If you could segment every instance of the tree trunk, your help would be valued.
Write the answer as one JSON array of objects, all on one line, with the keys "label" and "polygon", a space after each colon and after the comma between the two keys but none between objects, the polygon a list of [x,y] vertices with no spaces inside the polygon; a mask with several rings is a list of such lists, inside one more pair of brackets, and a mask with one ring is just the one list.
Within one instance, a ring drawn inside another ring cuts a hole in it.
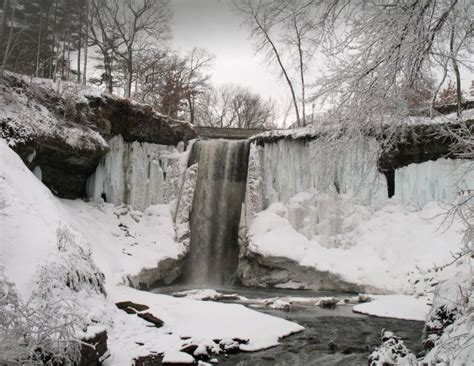
[{"label": "tree trunk", "polygon": [[303,128],[306,124],[305,99],[305,88],[304,67],[304,63],[302,46],[302,42],[300,34],[300,31],[298,27],[296,16],[294,14],[293,20],[296,36],[297,34],[297,42],[299,61],[300,80],[301,84],[302,102],[301,100],[302,106],[302,117],[301,121]]},{"label": "tree trunk", "polygon": [[66,75],[66,80],[69,81],[70,79],[70,53],[71,49],[70,45],[71,33],[71,27],[70,25],[68,29],[67,44],[67,59],[66,68],[67,66]]},{"label": "tree trunk", "polygon": [[126,60],[127,64],[127,76],[125,92],[125,97],[130,98],[131,96],[131,92],[133,80],[133,57],[132,50],[129,49],[127,53],[128,55],[128,59]]},{"label": "tree trunk", "polygon": [[293,85],[284,65],[279,52],[276,46],[272,40],[267,30],[263,27],[258,19],[256,14],[252,14],[253,17],[258,27],[263,34],[265,38],[270,45],[276,58],[277,62],[280,67],[291,92],[293,104],[295,109],[297,124],[300,127],[300,117],[298,104],[295,91],[294,90]]},{"label": "tree trunk", "polygon": [[65,28],[64,32],[63,41],[62,49],[61,66],[61,79],[65,78],[64,77],[64,63],[66,54],[65,53],[65,47],[67,36],[67,32]]},{"label": "tree trunk", "polygon": [[33,74],[37,77],[38,77],[40,60],[40,56],[42,37],[42,31],[43,15],[43,11],[41,8],[39,27],[37,44],[36,61],[35,73]]},{"label": "tree trunk", "polygon": [[78,46],[77,67],[77,83],[80,84],[81,82],[81,59],[82,39],[82,32],[83,24],[84,10],[82,5],[81,7],[79,17],[79,29]]},{"label": "tree trunk", "polygon": [[86,14],[85,18],[86,22],[85,36],[84,47],[85,45],[84,54],[83,77],[82,81],[83,85],[86,85],[87,79],[87,68],[88,56],[89,36],[89,28],[90,24],[89,19],[89,0],[86,0],[85,5],[86,3]]},{"label": "tree trunk", "polygon": [[[9,55],[11,47],[12,38],[13,34],[13,28],[14,27],[10,26],[8,36],[6,42],[6,47],[5,45],[4,50],[3,59],[0,68],[0,79],[3,83],[4,73],[5,69]],[[16,4],[14,0],[12,4],[12,9],[10,18],[13,20],[15,14]]]},{"label": "tree trunk", "polygon": [[53,34],[51,52],[50,56],[49,73],[49,78],[55,80],[56,76],[57,75],[53,74],[53,69],[56,70],[56,66],[54,65],[55,53],[56,42],[57,22],[57,15],[58,1],[56,0],[54,4],[54,12],[53,31],[52,29]]},{"label": "tree trunk", "polygon": [[[47,14],[45,32],[45,45],[48,46],[49,44],[48,40],[50,35],[49,32],[50,31],[51,15],[52,4],[49,4],[48,8],[47,9]],[[42,69],[41,77],[46,79],[46,72],[48,64],[48,56],[46,52],[45,54],[45,58],[44,63]]]},{"label": "tree trunk", "polygon": [[456,57],[457,57],[457,55],[454,50],[455,27],[455,25],[453,25],[451,30],[450,49],[451,54],[451,58],[456,79],[456,88],[457,110],[457,117],[461,117],[462,99],[461,80],[460,73]]},{"label": "tree trunk", "polygon": [[187,99],[189,108],[190,116],[190,123],[193,124],[195,123],[195,119],[194,104],[194,99],[192,95],[188,95]]},{"label": "tree trunk", "polygon": [[[4,51],[3,52],[2,63],[3,66],[3,58],[5,57],[6,52],[6,48],[4,45],[5,41],[5,37],[7,29],[7,17],[11,6],[10,5],[10,0],[4,0],[3,6],[2,19],[0,26],[0,50]],[[3,80],[3,67],[2,65],[0,80],[4,81]]]}]

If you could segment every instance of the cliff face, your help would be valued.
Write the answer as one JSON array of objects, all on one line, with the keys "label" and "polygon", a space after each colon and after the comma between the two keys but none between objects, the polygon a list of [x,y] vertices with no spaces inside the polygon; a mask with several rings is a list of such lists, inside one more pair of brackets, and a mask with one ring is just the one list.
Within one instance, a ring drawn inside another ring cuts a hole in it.
[{"label": "cliff face", "polygon": [[[400,131],[389,148],[383,151],[378,160],[378,166],[380,171],[386,176],[388,189],[388,196],[393,197],[395,190],[394,184],[396,170],[414,163],[421,163],[442,158],[446,158],[457,159],[456,155],[452,150],[452,144],[456,142],[453,137],[460,131],[461,127],[459,123],[441,123],[437,124],[423,124],[411,126],[407,126]],[[472,136],[474,133],[474,119],[469,119],[464,122],[466,127],[470,132]]]},{"label": "cliff face", "polygon": [[149,142],[164,145],[177,145],[179,141],[184,141],[195,138],[196,134],[190,124],[173,120],[157,113],[151,107],[133,103],[126,99],[100,95],[95,90],[55,90],[51,81],[38,79],[31,83],[18,75],[9,75],[6,83],[0,90],[0,136],[18,153],[29,168],[41,176],[43,183],[61,198],[82,198],[86,196],[86,183],[88,178],[95,170],[100,160],[109,149],[107,141],[114,136],[122,135],[125,141]]},{"label": "cliff face", "polygon": [[98,130],[104,138],[108,139],[117,135],[121,135],[125,142],[135,142],[133,141],[152,143],[163,145],[176,145],[181,141],[187,141],[196,138],[197,135],[191,124],[185,122],[174,120],[167,116],[157,113],[151,106],[134,103],[127,99],[115,98],[108,96],[87,96],[88,101],[95,118],[95,124]]}]

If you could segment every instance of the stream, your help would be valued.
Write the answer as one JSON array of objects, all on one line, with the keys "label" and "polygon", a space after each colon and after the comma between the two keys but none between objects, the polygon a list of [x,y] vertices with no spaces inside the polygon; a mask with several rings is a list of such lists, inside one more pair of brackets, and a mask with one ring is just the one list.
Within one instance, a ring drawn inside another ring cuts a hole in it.
[{"label": "stream", "polygon": [[[352,312],[352,305],[341,305],[331,308],[322,308],[311,302],[302,301],[292,305],[290,310],[275,310],[262,305],[262,299],[285,298],[308,298],[328,296],[344,298],[353,297],[353,294],[307,291],[300,290],[260,289],[234,287],[216,288],[218,292],[225,294],[237,294],[245,297],[249,300],[244,301],[232,299],[220,300],[224,302],[241,303],[248,307],[261,312],[295,322],[305,327],[305,331],[283,338],[279,346],[262,351],[245,353],[232,354],[216,357],[219,361],[219,365],[342,365],[367,365],[369,354],[381,343],[380,338],[382,330],[391,331],[403,339],[408,348],[415,353],[421,351],[421,341],[424,322],[385,318],[381,318],[358,314]],[[189,287],[175,286],[153,289],[154,293],[170,294],[191,289]]]}]

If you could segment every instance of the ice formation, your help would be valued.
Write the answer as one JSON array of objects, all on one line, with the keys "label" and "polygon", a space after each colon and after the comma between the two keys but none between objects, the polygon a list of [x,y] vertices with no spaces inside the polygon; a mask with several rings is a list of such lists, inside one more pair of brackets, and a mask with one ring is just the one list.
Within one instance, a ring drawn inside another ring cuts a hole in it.
[{"label": "ice formation", "polygon": [[94,173],[89,179],[87,185],[87,192],[89,197],[96,200],[102,197],[106,202],[130,204],[135,209],[142,210],[151,205],[162,203],[167,203],[177,196],[180,187],[181,169],[183,169],[183,157],[176,147],[147,143],[134,142],[130,143],[125,142],[121,136],[115,136],[109,142],[110,150],[102,160]]},{"label": "ice formation", "polygon": [[421,208],[427,203],[431,201],[438,201],[450,203],[454,202],[460,193],[468,191],[474,191],[474,173],[472,161],[457,159],[459,160],[441,158],[434,161],[429,161],[417,164],[411,164],[395,171],[395,197],[399,198],[403,204]]},{"label": "ice formation", "polygon": [[265,143],[261,153],[263,172],[265,203],[266,208],[271,203],[277,201],[287,203],[289,199],[298,193],[314,188],[323,192],[335,192],[353,197],[357,202],[374,207],[381,207],[387,198],[386,178],[377,170],[377,162],[379,147],[375,140],[366,138],[356,141],[339,141],[335,144],[316,140],[306,142],[287,140],[280,140],[274,143]]},{"label": "ice formation", "polygon": [[311,188],[310,190],[297,194],[288,201],[287,206],[287,218],[292,227],[298,232],[302,234],[309,240],[316,239],[322,246],[329,247],[348,247],[352,245],[352,242],[342,234],[348,233],[354,230],[360,223],[369,219],[371,215],[372,211],[369,207],[357,204],[350,198],[343,194],[331,193],[323,193]]}]

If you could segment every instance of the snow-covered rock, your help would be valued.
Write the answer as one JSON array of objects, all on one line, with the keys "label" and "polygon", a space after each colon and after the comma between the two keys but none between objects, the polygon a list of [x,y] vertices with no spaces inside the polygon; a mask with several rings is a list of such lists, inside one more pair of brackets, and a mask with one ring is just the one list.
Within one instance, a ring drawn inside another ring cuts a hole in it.
[{"label": "snow-covered rock", "polygon": [[[33,78],[31,82],[21,75],[6,73],[7,82],[0,87],[0,134],[21,157],[30,170],[40,171],[43,182],[58,196],[66,198],[86,198],[86,181],[95,170],[100,160],[109,149],[106,141],[120,134],[126,142],[146,143],[170,146],[177,146],[180,141],[188,141],[196,137],[196,133],[189,123],[178,121],[157,113],[150,106],[146,106],[115,96],[101,95],[100,91],[70,83],[61,83],[57,86],[50,80]],[[159,176],[159,168],[166,169],[153,164],[145,170],[151,171],[151,177]],[[150,191],[163,190],[158,179],[150,185]],[[140,158],[139,152],[149,152],[150,149],[135,149],[136,155],[132,154],[131,159]],[[132,196],[145,195],[139,187],[132,188]],[[144,178],[135,172],[134,177],[140,179]],[[144,177],[145,182],[149,177]]]}]

